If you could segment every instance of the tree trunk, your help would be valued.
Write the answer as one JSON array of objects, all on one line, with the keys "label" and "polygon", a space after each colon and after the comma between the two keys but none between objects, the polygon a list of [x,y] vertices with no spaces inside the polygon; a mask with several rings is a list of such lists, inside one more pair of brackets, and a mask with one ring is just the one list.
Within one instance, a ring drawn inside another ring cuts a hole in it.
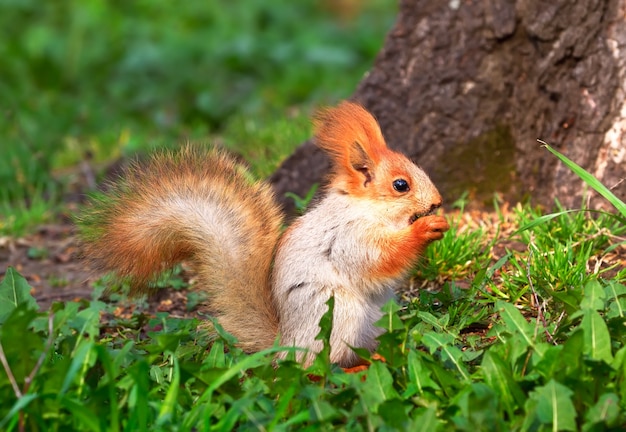
[{"label": "tree trunk", "polygon": [[[626,1],[622,0],[445,0],[406,0],[401,2],[399,16],[369,74],[360,84],[354,97],[377,117],[389,146],[407,154],[426,170],[449,203],[468,190],[472,204],[490,203],[496,191],[512,201],[531,198],[532,202],[551,207],[556,197],[567,207],[580,207],[585,190],[581,180],[536,142],[541,138],[595,175],[621,199],[626,201]],[[328,165],[320,151],[310,141],[303,144],[271,178],[280,197],[288,190],[304,196],[314,182],[320,182]],[[592,207],[606,207],[606,201],[590,193]]]}]

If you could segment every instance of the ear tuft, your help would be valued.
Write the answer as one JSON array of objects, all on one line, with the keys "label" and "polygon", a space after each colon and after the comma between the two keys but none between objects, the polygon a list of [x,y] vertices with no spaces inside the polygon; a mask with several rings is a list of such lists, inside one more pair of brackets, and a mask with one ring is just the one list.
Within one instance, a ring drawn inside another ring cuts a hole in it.
[{"label": "ear tuft", "polygon": [[331,156],[336,167],[345,169],[349,171],[367,169],[380,161],[382,154],[387,148],[378,123],[372,115],[360,105],[352,102],[344,101],[336,107],[322,110],[317,113],[314,119],[314,127],[317,145]]}]

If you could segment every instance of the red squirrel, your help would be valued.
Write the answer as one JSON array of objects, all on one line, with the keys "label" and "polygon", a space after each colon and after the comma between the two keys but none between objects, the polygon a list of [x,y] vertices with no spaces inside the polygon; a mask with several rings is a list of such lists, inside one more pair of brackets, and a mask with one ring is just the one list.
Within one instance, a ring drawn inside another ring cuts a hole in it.
[{"label": "red squirrel", "polygon": [[106,198],[92,201],[81,217],[85,255],[100,268],[130,279],[133,287],[144,285],[163,270],[183,260],[190,262],[198,275],[198,287],[209,294],[210,307],[225,330],[233,334],[244,351],[252,352],[271,347],[279,336],[281,345],[305,348],[298,360],[308,365],[323,345],[317,339],[320,318],[327,310],[326,302],[333,295],[335,300],[330,346],[330,360],[347,369],[364,363],[350,346],[375,350],[381,329],[374,325],[382,315],[381,308],[394,294],[394,289],[405,281],[411,268],[429,243],[442,238],[449,225],[444,217],[432,213],[442,204],[441,196],[426,174],[406,157],[388,149],[375,118],[357,103],[343,102],[336,107],[323,110],[314,119],[316,144],[331,157],[332,171],[323,197],[281,235],[283,216],[269,185],[263,182],[252,182],[248,173],[230,156],[219,150],[202,151],[187,145],[177,152],[155,154],[147,164],[134,164],[115,182]]}]

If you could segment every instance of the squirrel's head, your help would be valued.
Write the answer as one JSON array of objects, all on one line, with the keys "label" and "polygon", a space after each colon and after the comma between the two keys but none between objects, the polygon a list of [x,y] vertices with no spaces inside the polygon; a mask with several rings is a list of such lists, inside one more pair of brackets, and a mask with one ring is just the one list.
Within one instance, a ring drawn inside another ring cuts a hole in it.
[{"label": "squirrel's head", "polygon": [[371,201],[371,205],[377,207],[375,214],[388,214],[391,221],[400,226],[413,223],[418,218],[431,213],[441,205],[443,199],[425,172],[403,155],[388,149],[378,124],[374,117],[360,105],[350,102],[343,102],[336,107],[322,110],[315,116],[314,125],[317,145],[330,155],[333,167],[329,186],[337,192],[365,200]]}]

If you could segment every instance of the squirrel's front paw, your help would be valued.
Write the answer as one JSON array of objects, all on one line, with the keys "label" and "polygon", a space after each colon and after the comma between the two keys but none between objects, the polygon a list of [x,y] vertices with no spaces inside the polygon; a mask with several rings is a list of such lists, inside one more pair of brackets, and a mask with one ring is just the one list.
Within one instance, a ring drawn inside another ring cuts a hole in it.
[{"label": "squirrel's front paw", "polygon": [[435,215],[431,215],[420,218],[413,223],[413,230],[421,237],[429,241],[433,241],[441,239],[443,237],[443,233],[449,229],[450,227],[446,219],[442,216]]}]

